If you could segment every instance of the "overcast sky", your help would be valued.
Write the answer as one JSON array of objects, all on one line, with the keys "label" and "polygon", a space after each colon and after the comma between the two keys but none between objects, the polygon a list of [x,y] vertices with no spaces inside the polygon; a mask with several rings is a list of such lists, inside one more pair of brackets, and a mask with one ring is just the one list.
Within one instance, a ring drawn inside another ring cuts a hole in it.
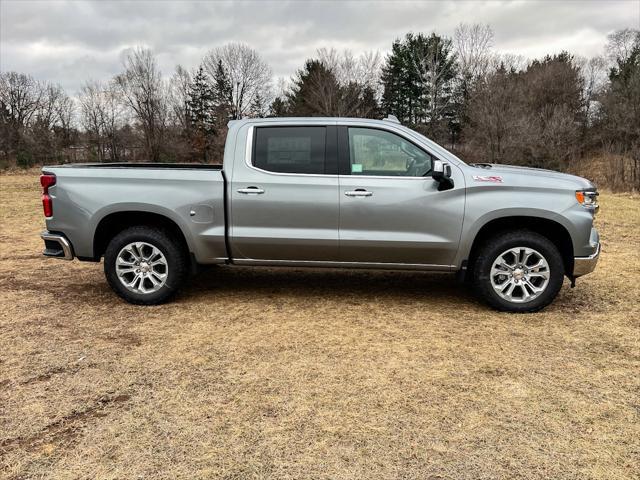
[{"label": "overcast sky", "polygon": [[56,1],[0,0],[0,70],[26,72],[40,79],[59,83],[73,94],[87,78],[108,79],[121,70],[121,51],[129,46],[142,45],[152,48],[157,55],[162,72],[170,75],[177,63],[189,68],[196,67],[207,50],[228,42],[245,42],[259,51],[272,67],[275,76],[289,77],[320,47],[350,48],[354,53],[370,50],[388,51],[393,40],[410,31],[428,33],[433,31],[450,36],[459,22],[490,24],[495,32],[495,49],[501,52],[519,54],[531,58],[564,50],[588,57],[602,53],[607,34],[622,27],[640,28],[640,0],[564,1],[409,1],[405,2],[328,0],[315,2],[291,1],[234,2],[176,1]]}]

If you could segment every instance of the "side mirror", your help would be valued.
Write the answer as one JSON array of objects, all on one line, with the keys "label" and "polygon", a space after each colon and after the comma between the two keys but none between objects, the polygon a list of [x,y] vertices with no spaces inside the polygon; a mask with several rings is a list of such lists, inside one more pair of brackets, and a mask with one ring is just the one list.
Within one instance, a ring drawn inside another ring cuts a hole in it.
[{"label": "side mirror", "polygon": [[453,187],[453,181],[451,178],[452,173],[450,164],[439,160],[435,160],[433,164],[432,173],[432,177],[435,181],[439,183],[438,190],[444,190],[449,189]]}]

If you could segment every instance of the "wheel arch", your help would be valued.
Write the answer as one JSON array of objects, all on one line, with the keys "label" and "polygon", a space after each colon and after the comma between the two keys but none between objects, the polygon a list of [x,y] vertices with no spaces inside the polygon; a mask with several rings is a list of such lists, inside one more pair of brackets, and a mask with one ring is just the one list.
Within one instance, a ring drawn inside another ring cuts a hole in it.
[{"label": "wheel arch", "polygon": [[172,219],[165,215],[159,213],[142,210],[125,210],[110,213],[104,216],[98,223],[94,232],[93,241],[93,259],[97,261],[102,257],[110,241],[119,233],[128,227],[137,226],[147,226],[160,228],[169,231],[183,246],[188,253],[192,251],[190,244],[181,227]]},{"label": "wheel arch", "polygon": [[529,230],[537,233],[549,239],[558,249],[563,260],[565,271],[568,273],[573,271],[574,249],[571,235],[565,226],[559,222],[545,217],[518,215],[510,215],[491,219],[478,228],[470,247],[465,263],[470,267],[472,266],[480,248],[486,240],[501,232],[517,230]]}]

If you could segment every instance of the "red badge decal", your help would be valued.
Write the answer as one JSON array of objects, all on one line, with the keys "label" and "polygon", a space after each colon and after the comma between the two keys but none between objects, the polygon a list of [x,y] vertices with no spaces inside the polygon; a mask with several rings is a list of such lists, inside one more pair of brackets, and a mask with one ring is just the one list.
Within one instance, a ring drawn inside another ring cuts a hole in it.
[{"label": "red badge decal", "polygon": [[487,182],[502,183],[504,179],[500,176],[473,176],[473,180],[480,182]]}]

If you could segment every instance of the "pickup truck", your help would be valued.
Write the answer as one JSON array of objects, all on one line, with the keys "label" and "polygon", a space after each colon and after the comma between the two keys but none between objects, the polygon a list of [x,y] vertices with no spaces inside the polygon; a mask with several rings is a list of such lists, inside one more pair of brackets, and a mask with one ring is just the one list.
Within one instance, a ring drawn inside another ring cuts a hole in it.
[{"label": "pickup truck", "polygon": [[576,278],[594,270],[601,248],[593,220],[598,208],[596,187],[586,179],[553,171],[492,164],[467,164],[436,143],[390,118],[380,120],[341,118],[275,118],[230,121],[222,166],[199,164],[79,164],[44,167],[40,182],[47,230],[42,233],[46,256],[97,262],[104,258],[105,278],[114,291],[128,302],[145,305],[162,303],[176,293],[199,264],[420,270],[457,273],[491,306],[502,311],[527,312],[540,310],[555,298],[566,275],[574,286]]}]

